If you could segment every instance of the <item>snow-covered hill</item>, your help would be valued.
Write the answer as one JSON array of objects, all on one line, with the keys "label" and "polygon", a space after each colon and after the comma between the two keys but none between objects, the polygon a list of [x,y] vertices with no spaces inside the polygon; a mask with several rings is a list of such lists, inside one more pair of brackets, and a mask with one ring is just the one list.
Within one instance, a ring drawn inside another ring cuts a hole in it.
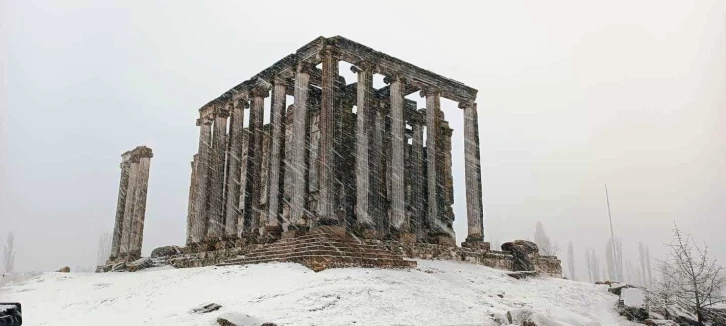
[{"label": "snow-covered hill", "polygon": [[[618,315],[614,309],[618,297],[608,293],[605,286],[551,278],[512,279],[503,271],[481,266],[454,262],[418,260],[418,268],[413,270],[333,269],[315,273],[300,265],[280,263],[238,266],[146,270],[134,273],[47,273],[7,284],[0,288],[0,302],[17,301],[23,304],[24,325],[216,325],[216,318],[223,314],[248,314],[260,320],[274,322],[280,325],[496,325],[490,315],[532,311],[545,325],[634,325]],[[190,312],[192,308],[212,302],[222,305],[221,310],[200,314]]]}]

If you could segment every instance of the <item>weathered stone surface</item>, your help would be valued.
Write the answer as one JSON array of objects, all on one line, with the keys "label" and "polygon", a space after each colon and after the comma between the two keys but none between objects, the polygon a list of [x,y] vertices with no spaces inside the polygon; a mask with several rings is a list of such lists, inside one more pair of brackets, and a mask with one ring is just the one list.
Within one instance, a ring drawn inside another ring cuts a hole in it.
[{"label": "weathered stone surface", "polygon": [[223,326],[277,326],[277,324],[269,322],[265,322],[260,319],[246,314],[240,313],[235,313],[230,312],[220,315],[217,319],[218,325]]},{"label": "weathered stone surface", "polygon": [[514,262],[513,267],[514,271],[535,271],[535,265],[539,250],[537,246],[534,242],[523,240],[516,240],[511,242],[506,242],[501,246],[503,251],[509,252],[514,258]]},{"label": "weathered stone surface", "polygon": [[127,268],[129,272],[134,272],[143,269],[153,267],[153,263],[152,259],[148,257],[144,257],[137,260],[127,265],[128,268]]},{"label": "weathered stone surface", "polygon": [[182,253],[182,249],[180,247],[172,245],[173,246],[166,246],[155,248],[151,253],[150,257],[153,258],[163,257],[181,254]]},{"label": "weathered stone surface", "polygon": [[679,326],[677,325],[679,324],[674,321],[668,320],[661,320],[647,319],[643,321],[643,324],[649,326]]},{"label": "weathered stone surface", "polygon": [[56,272],[67,273],[71,272],[70,271],[70,267],[66,266],[63,267],[58,270],[56,270]]},{"label": "weathered stone surface", "polygon": [[507,273],[507,275],[516,279],[521,279],[538,276],[538,273],[534,271],[519,271],[515,272]]}]

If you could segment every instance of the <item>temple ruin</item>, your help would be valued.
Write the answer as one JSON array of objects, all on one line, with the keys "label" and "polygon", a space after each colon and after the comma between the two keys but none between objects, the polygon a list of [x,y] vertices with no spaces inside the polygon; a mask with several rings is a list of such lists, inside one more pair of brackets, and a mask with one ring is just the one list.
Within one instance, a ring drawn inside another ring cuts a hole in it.
[{"label": "temple ruin", "polygon": [[121,259],[131,260],[140,258],[143,239],[143,234],[146,206],[146,201],[150,167],[150,161],[153,156],[152,150],[145,146],[140,146],[122,154],[120,186],[119,186],[115,224],[113,229],[110,261]]},{"label": "temple ruin", "polygon": [[[539,256],[527,242],[509,243],[506,251],[491,250],[484,240],[481,174],[476,96],[478,90],[339,36],[318,38],[202,106],[196,123],[199,128],[198,152],[192,158],[188,205],[186,247],[164,247],[155,249],[150,259],[177,267],[257,263],[272,261],[300,262],[316,271],[332,267],[412,267],[416,262],[403,258],[443,259],[463,261],[511,270],[523,266],[555,276],[562,274],[559,260],[552,256]],[[467,237],[460,247],[455,244],[453,178],[452,167],[452,130],[439,104],[442,97],[457,102],[464,116],[464,161]],[[143,227],[143,213],[121,208],[122,194],[120,190],[114,244],[114,257],[122,255],[139,256],[141,229],[131,222],[138,241],[124,247],[127,221],[132,214]],[[357,78],[349,83],[339,73],[340,62],[348,62]],[[425,108],[417,108],[417,102],[405,97],[416,93],[425,99]],[[385,87],[373,88],[374,73],[384,76]],[[126,190],[124,170],[123,162],[121,188]],[[265,100],[269,96],[271,105],[265,109]],[[269,112],[269,123],[265,124],[265,112]],[[118,269],[109,265],[103,271]],[[149,149],[145,173],[147,179]]]}]

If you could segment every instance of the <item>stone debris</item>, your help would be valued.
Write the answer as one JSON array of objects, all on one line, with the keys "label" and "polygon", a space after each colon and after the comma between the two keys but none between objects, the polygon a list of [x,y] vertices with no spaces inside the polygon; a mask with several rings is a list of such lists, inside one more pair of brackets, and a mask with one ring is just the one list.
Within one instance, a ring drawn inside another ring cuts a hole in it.
[{"label": "stone debris", "polygon": [[194,308],[190,311],[193,313],[197,313],[199,314],[212,312],[220,309],[221,305],[214,303],[207,303],[209,304],[204,304]]},{"label": "stone debris", "polygon": [[57,272],[66,273],[70,273],[70,268],[69,266],[65,266],[63,267],[58,270],[55,271]]},{"label": "stone debris", "polygon": [[266,322],[258,318],[242,313],[237,313],[229,312],[221,315],[217,318],[217,322],[219,326],[277,326],[277,324],[269,322]]},{"label": "stone debris", "polygon": [[534,271],[516,271],[518,272],[513,272],[507,273],[507,275],[513,278],[518,279],[523,279],[531,277],[535,277],[539,275],[538,272]]},{"label": "stone debris", "polygon": [[152,259],[148,257],[144,257],[137,260],[127,265],[127,267],[128,271],[133,272],[143,269],[153,267],[153,263]]},{"label": "stone debris", "polygon": [[155,258],[171,256],[175,255],[182,254],[182,249],[177,246],[172,246],[167,246],[155,248],[151,253],[150,257]]}]

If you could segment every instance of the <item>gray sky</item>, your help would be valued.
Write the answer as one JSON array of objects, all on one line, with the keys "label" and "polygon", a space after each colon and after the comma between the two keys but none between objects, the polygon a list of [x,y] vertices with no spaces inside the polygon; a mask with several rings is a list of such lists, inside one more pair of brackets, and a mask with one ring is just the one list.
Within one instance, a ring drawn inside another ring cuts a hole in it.
[{"label": "gray sky", "polygon": [[[210,2],[162,1],[21,1],[4,3],[2,26],[5,91],[2,121],[2,201],[0,205],[0,242],[9,230],[16,232],[17,270],[53,270],[59,267],[94,264],[99,234],[113,229],[121,153],[143,143],[153,149],[143,249],[144,254],[161,245],[183,244],[191,159],[197,147],[198,129],[193,125],[200,106],[318,36],[341,35],[478,89],[486,238],[501,241],[531,237],[538,219],[563,248],[573,240],[578,261],[583,261],[585,247],[595,247],[602,260],[608,229],[603,184],[609,185],[615,232],[624,239],[626,258],[636,262],[637,241],[643,241],[655,256],[662,254],[661,244],[668,239],[673,220],[711,246],[721,262],[726,262],[726,101],[726,1],[449,1],[443,6],[417,1],[361,1],[343,5],[338,2],[302,1]],[[463,116],[454,102],[442,101],[442,107],[453,128],[456,230],[461,241],[466,235],[463,177]],[[582,263],[577,265],[580,277],[586,277]]]}]

